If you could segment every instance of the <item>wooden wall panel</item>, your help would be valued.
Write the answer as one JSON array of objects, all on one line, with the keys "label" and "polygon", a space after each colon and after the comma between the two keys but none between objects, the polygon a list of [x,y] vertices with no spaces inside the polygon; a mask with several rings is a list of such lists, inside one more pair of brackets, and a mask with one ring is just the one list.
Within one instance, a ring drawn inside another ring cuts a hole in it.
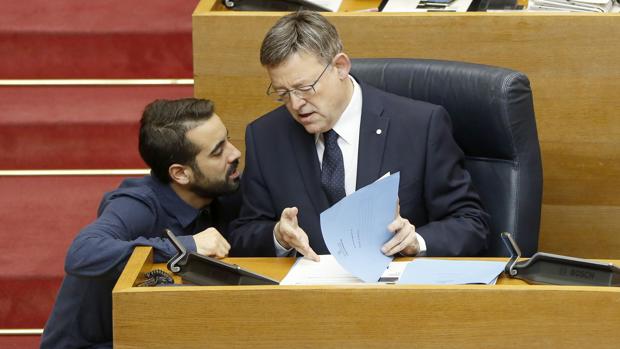
[{"label": "wooden wall panel", "polygon": [[618,222],[620,215],[620,207],[616,206],[590,205],[556,205],[544,204],[542,209],[541,234],[539,241],[539,249],[545,251],[551,251],[555,253],[580,257],[595,258],[604,254],[617,255],[620,250],[620,237],[618,231]]},{"label": "wooden wall panel", "polygon": [[[327,14],[341,34],[346,51],[354,58],[368,57],[421,58],[456,60],[500,66],[519,70],[527,74],[531,80],[543,158],[544,180],[544,206],[540,248],[545,251],[600,258],[620,258],[620,233],[616,232],[620,226],[620,215],[612,216],[608,212],[620,209],[620,119],[618,96],[620,89],[620,70],[617,65],[620,54],[620,36],[614,34],[620,29],[620,15],[560,14],[531,13],[527,14],[489,13],[429,14],[386,14],[349,12]],[[194,37],[195,95],[215,100],[218,112],[230,129],[233,141],[243,150],[244,128],[247,123],[277,106],[263,94],[269,81],[259,62],[259,47],[265,33],[281,14],[265,12],[245,13],[225,11],[210,11],[213,1],[204,1],[194,14]],[[578,215],[589,228],[578,233],[574,224]]]}]

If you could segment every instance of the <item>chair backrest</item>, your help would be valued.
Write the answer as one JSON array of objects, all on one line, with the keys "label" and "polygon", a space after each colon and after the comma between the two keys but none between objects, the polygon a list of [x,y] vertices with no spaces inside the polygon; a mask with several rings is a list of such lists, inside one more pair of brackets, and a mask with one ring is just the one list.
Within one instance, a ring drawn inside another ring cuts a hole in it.
[{"label": "chair backrest", "polygon": [[352,73],[357,79],[384,90],[395,94],[440,105],[446,108],[452,119],[454,137],[466,155],[465,165],[487,211],[491,215],[489,245],[485,255],[492,256],[507,256],[508,251],[501,241],[500,233],[506,231],[512,233],[524,256],[529,256],[537,251],[542,197],[542,166],[530,85],[527,76],[519,72],[502,68],[461,62],[417,59],[353,59]]}]

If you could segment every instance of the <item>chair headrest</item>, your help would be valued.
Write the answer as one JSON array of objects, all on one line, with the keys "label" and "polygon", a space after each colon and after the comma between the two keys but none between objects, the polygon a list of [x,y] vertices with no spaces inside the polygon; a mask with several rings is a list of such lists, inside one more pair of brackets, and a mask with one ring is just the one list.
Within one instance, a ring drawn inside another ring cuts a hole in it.
[{"label": "chair headrest", "polygon": [[446,108],[452,119],[455,138],[467,156],[496,158],[510,160],[515,159],[522,150],[518,149],[519,137],[531,137],[531,128],[535,129],[535,121],[529,80],[525,74],[513,70],[477,64],[451,61],[416,59],[353,59],[352,75],[364,82],[386,91],[411,98],[421,100],[440,105]]}]

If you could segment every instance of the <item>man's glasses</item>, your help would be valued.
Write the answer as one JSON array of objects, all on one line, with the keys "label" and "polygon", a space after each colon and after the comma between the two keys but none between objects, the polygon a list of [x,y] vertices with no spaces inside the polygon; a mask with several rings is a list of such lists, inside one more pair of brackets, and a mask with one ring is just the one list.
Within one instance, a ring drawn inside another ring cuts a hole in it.
[{"label": "man's glasses", "polygon": [[291,97],[290,96],[291,93],[298,97],[303,99],[308,98],[314,95],[316,91],[314,87],[319,81],[331,63],[328,63],[323,70],[319,76],[312,84],[298,87],[293,89],[288,90],[284,89],[273,89],[271,83],[266,92],[268,96],[272,96],[276,102],[285,103],[289,101]]}]

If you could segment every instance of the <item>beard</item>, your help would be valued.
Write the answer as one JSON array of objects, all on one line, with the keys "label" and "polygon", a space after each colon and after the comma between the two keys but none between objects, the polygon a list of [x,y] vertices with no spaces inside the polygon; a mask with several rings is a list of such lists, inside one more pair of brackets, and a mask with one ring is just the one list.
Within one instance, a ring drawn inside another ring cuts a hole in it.
[{"label": "beard", "polygon": [[193,164],[192,169],[195,174],[195,181],[189,185],[189,190],[200,197],[205,198],[213,199],[220,196],[230,194],[237,191],[240,185],[240,177],[229,179],[231,174],[236,170],[239,164],[238,159],[231,164],[226,173],[224,178],[219,180],[211,180],[194,165]]}]

